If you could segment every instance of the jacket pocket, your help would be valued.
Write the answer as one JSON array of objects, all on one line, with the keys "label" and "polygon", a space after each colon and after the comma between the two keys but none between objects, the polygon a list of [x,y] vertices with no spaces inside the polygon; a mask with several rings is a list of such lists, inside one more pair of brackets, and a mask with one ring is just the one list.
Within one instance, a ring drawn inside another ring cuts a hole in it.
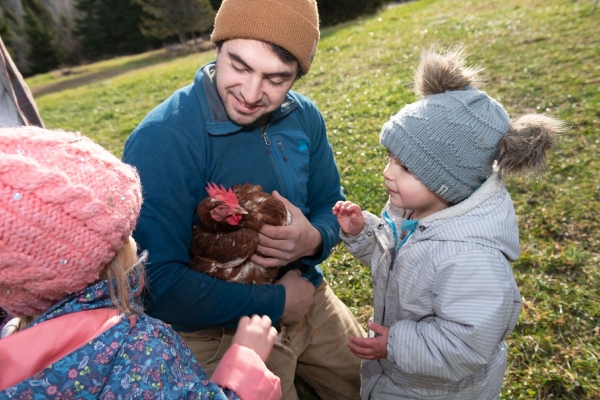
[{"label": "jacket pocket", "polygon": [[294,204],[307,204],[308,198],[308,187],[310,171],[310,142],[307,136],[304,132],[296,130],[291,130],[284,133],[279,133],[272,135],[272,143],[275,145],[272,152],[281,171],[288,194],[287,198]]}]

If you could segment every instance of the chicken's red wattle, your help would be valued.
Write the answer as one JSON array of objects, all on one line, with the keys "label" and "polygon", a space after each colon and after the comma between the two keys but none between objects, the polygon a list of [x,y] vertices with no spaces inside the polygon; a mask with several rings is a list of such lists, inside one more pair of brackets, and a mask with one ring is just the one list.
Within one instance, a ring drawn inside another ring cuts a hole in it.
[{"label": "chicken's red wattle", "polygon": [[234,214],[227,217],[226,220],[229,224],[230,225],[234,225],[232,226],[238,225],[243,216],[242,214]]}]

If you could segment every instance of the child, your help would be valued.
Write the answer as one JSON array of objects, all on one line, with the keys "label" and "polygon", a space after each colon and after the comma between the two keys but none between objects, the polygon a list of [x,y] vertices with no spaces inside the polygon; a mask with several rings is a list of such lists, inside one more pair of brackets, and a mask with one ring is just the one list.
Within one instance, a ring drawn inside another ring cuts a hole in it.
[{"label": "child", "polygon": [[389,161],[383,172],[389,199],[379,218],[348,201],[337,203],[333,209],[341,227],[341,236],[349,252],[371,268],[374,288],[374,317],[368,325],[375,337],[349,339],[348,345],[353,353],[363,360],[361,395],[362,399],[496,399],[499,395],[507,362],[507,350],[504,340],[516,324],[521,306],[521,298],[509,264],[520,256],[518,228],[512,202],[503,182],[503,175],[537,170],[545,163],[545,151],[552,145],[552,135],[563,130],[561,122],[543,115],[527,115],[511,121],[501,105],[476,87],[479,70],[466,67],[462,48],[438,54],[430,50],[423,53],[415,78],[416,88],[421,100],[406,106],[383,126],[380,142],[387,148]]},{"label": "child", "polygon": [[169,326],[142,313],[135,299],[143,286],[144,255],[137,261],[136,244],[131,237],[142,202],[140,183],[136,171],[90,140],[78,134],[30,127],[0,129],[0,255],[0,307],[22,319],[17,332],[0,339],[0,399],[21,398],[172,398],[232,399],[279,399],[281,395],[279,378],[275,377],[264,365],[277,334],[268,317],[245,317],[240,321],[232,349],[223,358],[211,381],[182,340]]}]

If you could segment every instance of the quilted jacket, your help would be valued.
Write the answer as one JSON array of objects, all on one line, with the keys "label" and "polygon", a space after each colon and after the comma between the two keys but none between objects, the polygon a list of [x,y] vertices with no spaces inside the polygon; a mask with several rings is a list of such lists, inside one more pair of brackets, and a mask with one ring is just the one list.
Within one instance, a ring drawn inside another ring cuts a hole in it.
[{"label": "quilted jacket", "polygon": [[[521,297],[512,273],[510,262],[516,260],[520,253],[517,221],[511,199],[502,180],[493,174],[476,192],[463,202],[419,220],[417,228],[404,245],[397,249],[393,227],[383,219],[363,210],[366,221],[364,229],[359,235],[349,238],[341,234],[347,249],[357,258],[371,267],[374,289],[374,321],[389,328],[387,360],[363,361],[361,399],[497,399],[500,392],[507,359],[505,339],[515,326],[521,307]],[[392,225],[400,226],[408,211],[396,208],[388,203],[384,209],[393,219]]]}]

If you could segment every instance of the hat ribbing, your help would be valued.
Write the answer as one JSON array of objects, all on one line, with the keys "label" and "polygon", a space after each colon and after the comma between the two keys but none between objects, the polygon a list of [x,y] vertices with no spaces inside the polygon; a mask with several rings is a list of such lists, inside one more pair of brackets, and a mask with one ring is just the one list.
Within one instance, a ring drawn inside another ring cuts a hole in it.
[{"label": "hat ribbing", "polygon": [[142,201],[139,177],[133,168],[123,163],[105,149],[79,134],[31,127],[0,129],[0,220],[2,224],[0,231],[0,306],[16,316],[28,316],[39,314],[58,301],[97,280],[104,265],[112,259],[134,228]]},{"label": "hat ribbing", "polygon": [[231,39],[253,39],[275,44],[283,48],[296,57],[304,74],[309,70],[315,54],[319,36],[319,20],[317,6],[315,0],[224,0],[216,16],[211,40],[215,43]]}]

